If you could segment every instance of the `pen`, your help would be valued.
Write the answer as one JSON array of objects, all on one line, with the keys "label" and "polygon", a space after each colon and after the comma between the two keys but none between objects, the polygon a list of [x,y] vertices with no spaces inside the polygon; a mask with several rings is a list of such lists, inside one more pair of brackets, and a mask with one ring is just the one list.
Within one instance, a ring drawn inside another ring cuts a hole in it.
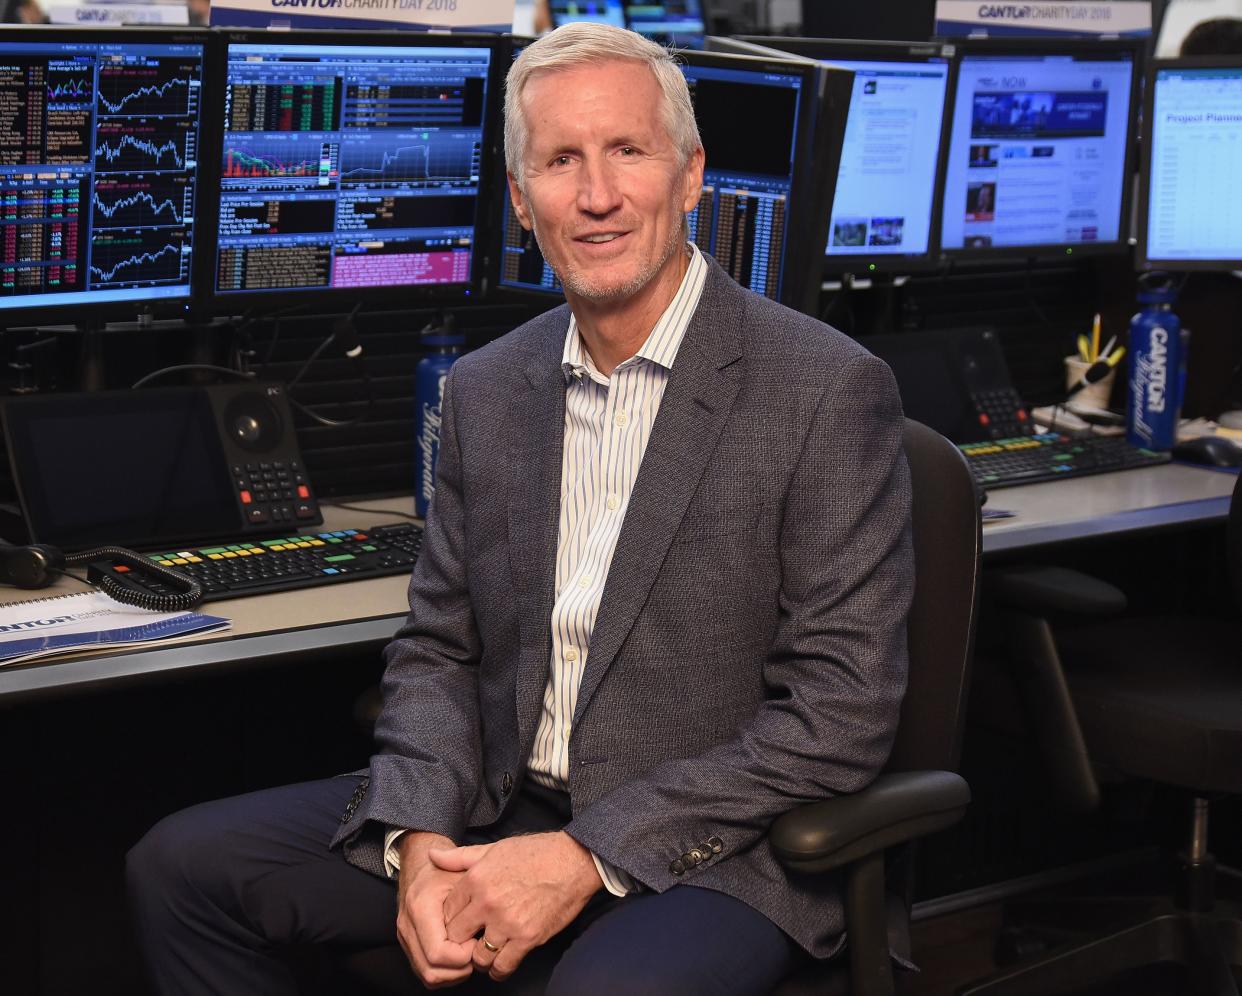
[{"label": "pen", "polygon": [[1120,347],[1112,354],[1106,357],[1106,362],[1109,367],[1115,367],[1124,356],[1126,351],[1125,347]]},{"label": "pen", "polygon": [[1084,362],[1090,363],[1088,340],[1086,335],[1080,333],[1077,338],[1078,351],[1080,359]]},{"label": "pen", "polygon": [[1113,335],[1108,341],[1103,348],[1100,355],[1106,359],[1108,358],[1112,349],[1116,342],[1116,335]]},{"label": "pen", "polygon": [[1096,313],[1094,317],[1091,339],[1091,346],[1089,362],[1095,362],[1099,357],[1099,347],[1101,324],[1101,318],[1099,313]]}]

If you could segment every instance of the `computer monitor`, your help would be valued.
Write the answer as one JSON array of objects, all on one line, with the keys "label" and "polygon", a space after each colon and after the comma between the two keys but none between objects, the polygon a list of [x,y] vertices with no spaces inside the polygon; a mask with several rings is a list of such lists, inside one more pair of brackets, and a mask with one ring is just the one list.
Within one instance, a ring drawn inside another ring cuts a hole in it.
[{"label": "computer monitor", "polygon": [[207,33],[186,29],[79,29],[22,26],[0,29],[0,323],[10,325],[42,320],[66,322],[185,310],[191,299],[199,180],[200,118]]},{"label": "computer monitor", "polygon": [[581,21],[606,24],[618,27],[625,27],[625,14],[622,0],[550,0],[549,11],[554,28],[570,22]]},{"label": "computer monitor", "polygon": [[938,238],[941,146],[947,131],[946,102],[950,90],[951,50],[934,43],[875,42],[787,37],[745,37],[740,40],[810,58],[853,71],[854,79],[830,216],[825,263],[830,273],[909,272],[939,266]]},{"label": "computer monitor", "polygon": [[978,39],[960,43],[950,132],[944,169],[941,246],[945,256],[989,259],[1005,256],[1044,258],[1128,252],[1133,136],[1143,43],[1129,40],[1098,41],[1043,38],[1028,40]]},{"label": "computer monitor", "polygon": [[497,39],[490,36],[425,36],[304,31],[287,33],[233,32],[224,36],[225,87],[218,111],[222,138],[218,156],[219,220],[211,285],[216,310],[225,311],[278,302],[348,307],[351,301],[410,303],[421,298],[465,298],[477,285],[476,225],[484,177],[490,175],[490,131],[495,114],[492,75]]},{"label": "computer monitor", "polygon": [[701,48],[706,32],[707,13],[704,8],[705,0],[674,0],[664,3],[643,2],[639,0],[625,0],[626,27],[662,43]]},{"label": "computer monitor", "polygon": [[1238,178],[1242,176],[1242,56],[1214,56],[1155,61],[1151,68],[1144,112],[1147,136],[1143,149],[1139,217],[1139,266],[1143,269],[1192,270],[1242,270],[1242,208],[1237,193]]},{"label": "computer monitor", "polygon": [[[820,285],[822,249],[832,185],[819,174],[825,161],[835,177],[834,149],[839,151],[840,133],[852,75],[844,70],[828,71],[809,62],[685,51],[681,64],[690,88],[706,156],[704,183],[700,205],[688,215],[690,239],[711,255],[742,285],[795,308],[811,307]],[[531,234],[521,227],[506,197],[498,282],[501,287],[560,294],[560,285]],[[819,92],[825,93],[825,107],[820,106]]]}]

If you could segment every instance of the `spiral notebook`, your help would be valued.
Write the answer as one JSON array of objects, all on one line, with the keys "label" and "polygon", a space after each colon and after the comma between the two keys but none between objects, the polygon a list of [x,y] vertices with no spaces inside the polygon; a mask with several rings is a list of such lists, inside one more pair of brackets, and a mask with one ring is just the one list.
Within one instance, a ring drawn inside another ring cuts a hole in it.
[{"label": "spiral notebook", "polygon": [[19,602],[0,604],[0,665],[61,654],[171,640],[190,635],[200,635],[228,628],[231,624],[227,618],[191,612],[157,612],[124,605],[98,591],[67,594]]}]

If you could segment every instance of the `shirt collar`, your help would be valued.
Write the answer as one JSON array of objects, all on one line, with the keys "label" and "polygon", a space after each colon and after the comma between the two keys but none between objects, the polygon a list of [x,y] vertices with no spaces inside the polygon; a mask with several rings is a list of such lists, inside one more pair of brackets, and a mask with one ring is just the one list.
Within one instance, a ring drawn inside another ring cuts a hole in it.
[{"label": "shirt collar", "polygon": [[[700,299],[707,274],[707,265],[699,249],[692,243],[686,243],[689,260],[687,270],[675,295],[636,354],[621,365],[632,363],[639,358],[671,370],[683,338]],[[567,380],[587,377],[606,385],[608,381],[596,368],[578,331],[576,319],[571,312],[561,363],[562,370]]]}]

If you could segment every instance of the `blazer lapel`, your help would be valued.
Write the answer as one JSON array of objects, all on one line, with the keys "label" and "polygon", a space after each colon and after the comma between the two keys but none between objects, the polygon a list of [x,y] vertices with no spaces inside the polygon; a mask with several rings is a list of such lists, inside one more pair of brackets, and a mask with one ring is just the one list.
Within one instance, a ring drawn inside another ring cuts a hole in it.
[{"label": "blazer lapel", "polygon": [[558,541],[565,401],[565,385],[560,363],[564,329],[559,337],[551,333],[525,368],[529,390],[515,397],[509,410],[508,439],[508,512],[511,570],[519,615],[520,639],[516,687],[519,742],[523,751],[529,751],[547,678],[551,648],[550,618],[554,602],[555,562]]},{"label": "blazer lapel", "polygon": [[739,320],[745,309],[745,300],[717,264],[709,259],[709,272],[700,303],[676,357],[631,496],[603,592],[575,711],[574,724],[582,717],[592,695],[623,644],[648,597],[655,578],[730,413],[740,383],[742,355]]}]

